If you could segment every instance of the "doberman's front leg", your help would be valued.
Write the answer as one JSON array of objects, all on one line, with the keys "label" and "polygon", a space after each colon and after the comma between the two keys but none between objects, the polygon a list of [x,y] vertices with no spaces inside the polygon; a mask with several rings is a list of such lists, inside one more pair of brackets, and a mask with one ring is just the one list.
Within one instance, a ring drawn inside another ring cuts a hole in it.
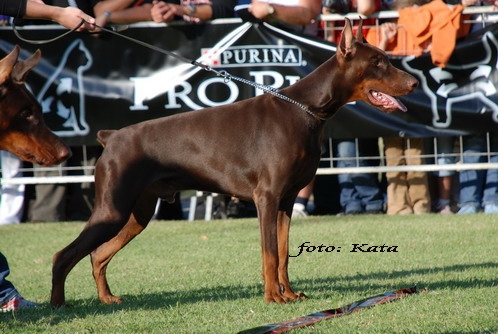
[{"label": "doberman's front leg", "polygon": [[277,228],[278,252],[279,259],[278,264],[278,273],[280,288],[282,293],[285,298],[291,300],[304,299],[308,298],[302,293],[295,293],[291,288],[288,276],[288,255],[289,233],[292,208],[292,201],[290,207],[284,211],[278,211]]},{"label": "doberman's front leg", "polygon": [[288,300],[281,292],[278,276],[278,251],[277,228],[277,200],[272,196],[268,195],[256,196],[255,201],[258,212],[260,226],[262,249],[263,273],[265,296],[265,301],[268,303],[274,302],[281,303],[286,303]]}]

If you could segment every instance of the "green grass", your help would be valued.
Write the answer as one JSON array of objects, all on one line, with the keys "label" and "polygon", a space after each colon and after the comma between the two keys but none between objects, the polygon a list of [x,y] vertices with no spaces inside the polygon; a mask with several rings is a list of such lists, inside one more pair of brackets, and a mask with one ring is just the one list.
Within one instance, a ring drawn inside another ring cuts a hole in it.
[{"label": "green grass", "polygon": [[[13,313],[0,314],[0,333],[232,333],[260,325],[283,321],[322,310],[336,308],[364,298],[416,284],[420,288],[428,287],[428,291],[346,316],[320,322],[312,328],[298,329],[294,333],[498,333],[498,216],[476,214],[461,216],[424,215],[420,216],[376,216],[314,217],[295,220],[291,228],[290,254],[297,254],[299,244],[305,243],[341,246],[341,253],[307,252],[290,260],[289,271],[294,290],[305,292],[310,298],[304,301],[282,305],[264,304],[258,224],[255,219],[205,222],[154,222],[114,258],[108,269],[108,278],[112,291],[126,300],[121,305],[103,305],[98,300],[88,257],[81,261],[69,275],[66,287],[66,298],[74,307],[53,310],[49,306],[52,255],[73,240],[84,226],[79,223],[26,224],[0,227],[0,248],[9,260],[11,267],[10,279],[25,297],[44,304],[42,308]],[[352,243],[398,246],[398,253],[349,253]]]}]

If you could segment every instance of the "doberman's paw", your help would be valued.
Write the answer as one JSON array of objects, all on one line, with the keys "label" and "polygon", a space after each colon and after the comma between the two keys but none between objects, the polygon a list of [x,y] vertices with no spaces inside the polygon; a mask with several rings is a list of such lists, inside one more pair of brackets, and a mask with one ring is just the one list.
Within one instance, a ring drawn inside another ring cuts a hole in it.
[{"label": "doberman's paw", "polygon": [[270,295],[265,295],[265,302],[268,304],[275,302],[275,303],[282,304],[286,304],[289,300],[282,295],[280,294],[272,294]]},{"label": "doberman's paw", "polygon": [[71,308],[72,306],[72,304],[64,302],[60,303],[51,302],[51,308],[54,309],[67,308]]},{"label": "doberman's paw", "polygon": [[304,300],[308,298],[304,293],[297,293],[291,292],[293,293],[284,293],[285,297],[286,298],[290,301]]},{"label": "doberman's paw", "polygon": [[305,300],[309,298],[305,295],[305,294],[301,292],[301,293],[296,294],[298,295],[297,300]]},{"label": "doberman's paw", "polygon": [[120,304],[124,301],[123,300],[121,297],[112,295],[109,295],[105,296],[99,297],[100,301],[105,304]]},{"label": "doberman's paw", "polygon": [[56,308],[58,308],[70,306],[70,305],[66,303],[65,299],[63,296],[63,294],[61,294],[54,292],[51,297],[50,302],[51,307],[55,309]]},{"label": "doberman's paw", "polygon": [[300,300],[304,300],[308,298],[304,293],[276,293],[278,294],[273,294],[265,295],[265,300],[267,304],[275,302],[279,304],[285,304],[294,301]]}]

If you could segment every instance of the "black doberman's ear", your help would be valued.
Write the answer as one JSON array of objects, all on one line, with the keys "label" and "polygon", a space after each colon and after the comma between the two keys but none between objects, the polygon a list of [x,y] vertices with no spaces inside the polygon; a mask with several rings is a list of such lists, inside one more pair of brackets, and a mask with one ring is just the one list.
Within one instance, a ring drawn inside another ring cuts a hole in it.
[{"label": "black doberman's ear", "polygon": [[352,31],[351,21],[347,18],[345,18],[345,25],[342,32],[341,38],[339,43],[339,47],[337,51],[341,57],[346,59],[349,58],[352,54],[354,41],[352,40],[354,39]]}]

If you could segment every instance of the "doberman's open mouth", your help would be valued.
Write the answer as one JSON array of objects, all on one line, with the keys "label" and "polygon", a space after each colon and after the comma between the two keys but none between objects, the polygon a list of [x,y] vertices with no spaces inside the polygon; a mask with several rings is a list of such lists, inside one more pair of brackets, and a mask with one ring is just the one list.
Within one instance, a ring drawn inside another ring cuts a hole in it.
[{"label": "doberman's open mouth", "polygon": [[368,96],[370,100],[374,105],[382,107],[386,109],[390,109],[391,110],[395,109],[399,109],[404,112],[408,111],[407,110],[406,106],[399,100],[396,98],[387,94],[378,91],[372,90],[371,89],[368,95]]}]

